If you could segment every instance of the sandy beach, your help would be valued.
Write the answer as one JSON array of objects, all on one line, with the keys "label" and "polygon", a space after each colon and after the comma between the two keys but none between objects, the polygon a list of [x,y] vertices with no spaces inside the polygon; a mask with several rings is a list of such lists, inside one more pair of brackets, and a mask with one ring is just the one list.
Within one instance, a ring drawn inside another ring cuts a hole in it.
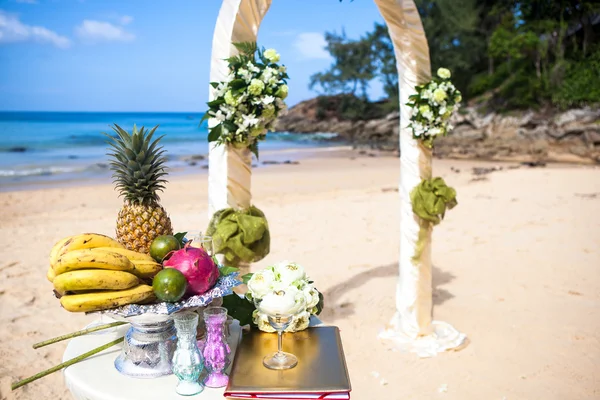
[{"label": "sandy beach", "polygon": [[[434,173],[457,189],[459,204],[433,232],[434,286],[434,318],[451,323],[470,338],[465,349],[424,360],[395,350],[391,343],[376,338],[394,313],[394,297],[398,268],[399,215],[398,200],[399,160],[394,157],[358,155],[301,159],[300,165],[283,165],[258,169],[253,176],[254,203],[267,214],[272,234],[271,254],[252,268],[257,269],[286,258],[303,264],[327,300],[322,321],[340,327],[353,387],[352,399],[400,400],[405,399],[599,399],[600,391],[600,168],[552,164],[544,168],[468,161],[434,160]],[[113,235],[115,218],[121,202],[109,183],[0,193],[0,237],[6,253],[0,264],[0,399],[70,399],[60,372],[11,393],[10,383],[59,363],[66,344],[61,343],[33,351],[32,343],[79,329],[95,317],[69,313],[60,308],[45,277],[49,249],[60,238],[85,231]],[[177,231],[204,229],[207,223],[207,174],[173,176],[162,199]],[[472,167],[503,167],[488,174],[475,175]]]}]

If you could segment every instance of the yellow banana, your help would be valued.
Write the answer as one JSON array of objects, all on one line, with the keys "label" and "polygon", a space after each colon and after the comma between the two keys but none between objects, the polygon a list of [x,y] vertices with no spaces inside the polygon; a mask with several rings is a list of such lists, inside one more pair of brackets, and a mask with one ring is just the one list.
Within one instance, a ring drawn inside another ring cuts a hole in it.
[{"label": "yellow banana", "polygon": [[133,272],[134,268],[133,264],[123,255],[116,253],[103,252],[92,249],[81,249],[72,251],[60,256],[53,268],[56,275],[71,271],[85,269],[103,269],[125,271]]},{"label": "yellow banana", "polygon": [[48,269],[47,274],[47,278],[50,282],[54,282],[53,281],[56,276],[56,275],[52,266],[51,265]]},{"label": "yellow banana", "polygon": [[62,248],[67,240],[71,239],[72,237],[73,236],[69,236],[58,241],[53,247],[50,253],[50,265],[53,266],[58,258],[59,252]]},{"label": "yellow banana", "polygon": [[104,291],[69,295],[65,295],[60,298],[61,305],[68,311],[73,312],[88,312],[97,311],[114,308],[128,304],[147,302],[154,299],[154,294],[151,286],[142,284],[129,289],[114,291]]},{"label": "yellow banana", "polygon": [[102,290],[117,290],[128,289],[139,284],[139,278],[129,272],[97,269],[91,269],[89,270],[77,270],[61,274],[56,277],[53,282],[55,290],[60,293],[64,293],[69,291]]},{"label": "yellow banana", "polygon": [[125,248],[119,242],[112,238],[104,235],[92,233],[85,233],[68,238],[58,252],[58,257],[75,250],[87,249],[101,247],[106,247]]},{"label": "yellow banana", "polygon": [[155,262],[155,261],[149,254],[141,253],[123,248],[109,247],[101,247],[99,248],[95,248],[95,250],[102,251],[116,252],[125,256],[132,262],[138,261],[142,261]]},{"label": "yellow banana", "polygon": [[152,278],[159,272],[163,269],[162,265],[154,261],[150,261],[130,260],[133,264],[135,270],[131,272],[141,278],[148,279]]}]

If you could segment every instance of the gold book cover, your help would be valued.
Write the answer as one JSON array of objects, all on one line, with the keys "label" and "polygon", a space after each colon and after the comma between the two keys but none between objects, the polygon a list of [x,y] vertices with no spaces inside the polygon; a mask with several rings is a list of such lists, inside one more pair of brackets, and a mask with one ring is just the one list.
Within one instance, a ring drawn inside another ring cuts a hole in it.
[{"label": "gold book cover", "polygon": [[298,356],[298,366],[287,370],[272,370],[264,367],[262,361],[265,356],[277,350],[277,334],[254,330],[244,335],[236,352],[231,371],[229,383],[225,393],[226,397],[251,399],[255,398],[288,399],[350,399],[351,386],[338,327],[331,326],[310,328],[297,333],[283,333],[283,350]]}]

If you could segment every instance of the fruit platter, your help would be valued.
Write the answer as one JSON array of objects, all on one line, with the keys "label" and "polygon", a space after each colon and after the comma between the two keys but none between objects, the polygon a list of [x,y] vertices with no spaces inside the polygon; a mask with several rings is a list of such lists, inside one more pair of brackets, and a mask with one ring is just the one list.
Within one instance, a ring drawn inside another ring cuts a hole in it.
[{"label": "fruit platter", "polygon": [[123,374],[140,378],[153,378],[171,373],[171,361],[176,345],[176,334],[172,319],[173,314],[184,311],[200,311],[215,300],[231,294],[234,287],[240,284],[235,268],[221,266],[212,252],[212,246],[202,246],[202,242],[194,244],[194,237],[187,237],[185,232],[174,234],[169,216],[159,202],[158,192],[164,189],[165,164],[166,159],[158,143],[161,138],[153,139],[155,129],[149,130],[134,128],[131,134],[115,125],[113,134],[110,138],[113,177],[124,203],[118,214],[116,225],[116,238],[97,233],[83,233],[61,239],[52,248],[47,276],[63,309],[70,312],[99,313],[103,319],[107,318],[131,324],[123,341],[122,352],[115,361],[115,367]]}]

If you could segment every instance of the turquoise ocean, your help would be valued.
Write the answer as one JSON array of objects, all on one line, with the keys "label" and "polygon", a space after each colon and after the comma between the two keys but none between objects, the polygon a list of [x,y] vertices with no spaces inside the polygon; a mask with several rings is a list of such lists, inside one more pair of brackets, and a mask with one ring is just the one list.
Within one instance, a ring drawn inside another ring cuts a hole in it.
[{"label": "turquoise ocean", "polygon": [[[199,125],[203,113],[193,113],[87,112],[0,112],[0,190],[10,190],[16,186],[36,186],[36,184],[52,185],[60,182],[103,177],[109,177],[106,137],[103,133],[113,133],[110,126],[115,123],[130,132],[134,124],[149,128],[159,125],[155,136],[165,135],[161,142],[167,153],[170,170],[198,170],[203,166],[198,163],[193,167],[185,159],[195,155],[207,155],[208,149],[206,124]],[[276,154],[278,150],[306,149],[338,145],[330,140],[334,135],[330,134],[297,134],[282,132],[275,132],[267,134],[267,140],[259,144],[261,154]]]}]

